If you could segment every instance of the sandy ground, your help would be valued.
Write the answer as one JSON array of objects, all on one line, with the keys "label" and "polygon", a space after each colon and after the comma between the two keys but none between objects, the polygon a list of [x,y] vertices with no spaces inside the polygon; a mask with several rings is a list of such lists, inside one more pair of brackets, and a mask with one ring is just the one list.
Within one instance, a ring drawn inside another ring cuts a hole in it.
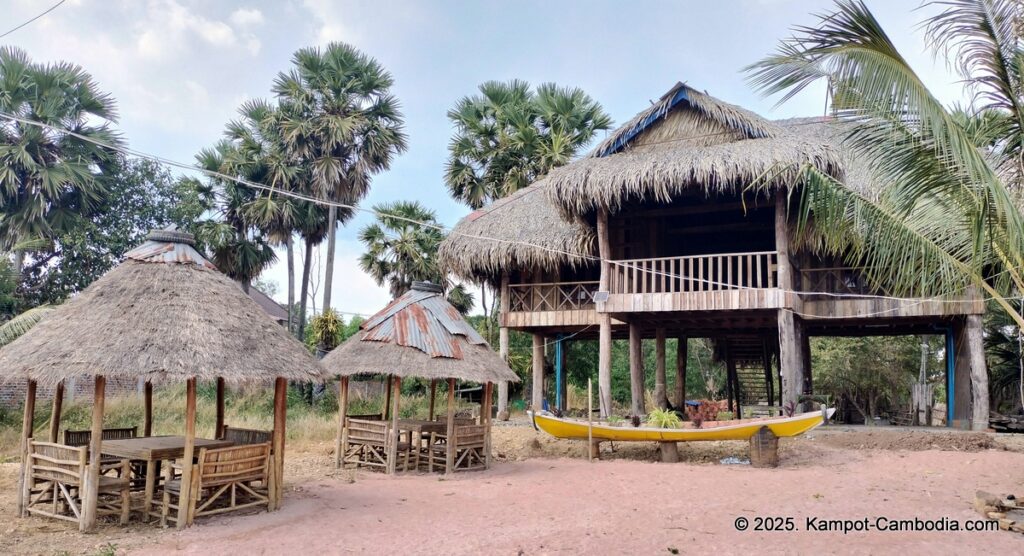
[{"label": "sandy ground", "polygon": [[[447,478],[423,474],[392,477],[353,471],[330,472],[330,445],[322,444],[291,451],[285,505],[280,512],[205,519],[184,533],[136,523],[127,529],[105,524],[97,534],[83,535],[62,523],[37,518],[13,519],[15,464],[0,465],[0,554],[186,554],[267,553],[551,554],[696,553],[901,553],[1024,553],[1024,535],[1002,532],[807,532],[805,519],[946,518],[962,525],[979,517],[971,508],[975,489],[1024,494],[1024,438],[1003,436],[892,430],[820,430],[799,439],[783,439],[780,469],[768,470],[717,463],[725,456],[746,457],[746,445],[740,442],[701,443],[681,446],[681,464],[656,464],[656,446],[639,444],[618,446],[599,463],[587,463],[583,443],[558,441],[523,427],[495,428],[495,451],[502,456],[491,470]],[[794,517],[795,532],[736,532],[734,521],[743,516],[753,525],[756,517]]]}]

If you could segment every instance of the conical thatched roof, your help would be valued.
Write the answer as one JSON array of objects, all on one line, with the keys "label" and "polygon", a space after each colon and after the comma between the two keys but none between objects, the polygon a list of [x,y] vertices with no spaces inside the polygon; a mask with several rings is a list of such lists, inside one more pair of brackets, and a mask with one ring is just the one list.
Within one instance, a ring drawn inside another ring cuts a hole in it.
[{"label": "conical thatched roof", "polygon": [[[574,266],[585,265],[596,252],[594,232],[577,219],[565,219],[556,206],[548,199],[545,179],[471,213],[460,221],[451,235],[440,245],[439,256],[443,265],[458,275],[470,280],[483,280],[496,284],[503,271],[511,269],[535,269],[552,272],[565,263]],[[502,238],[498,242],[490,238]]]},{"label": "conical thatched roof", "polygon": [[125,260],[18,339],[0,350],[0,381],[34,379],[46,386],[71,377],[93,376],[141,378],[156,383],[182,381],[191,377],[208,380],[220,377],[233,384],[284,377],[290,380],[322,380],[322,368],[303,346],[274,321],[232,281],[194,249],[191,235],[179,232],[164,231],[151,233],[146,242],[127,254]]},{"label": "conical thatched roof", "polygon": [[454,378],[476,382],[518,381],[518,377],[448,302],[438,286],[427,283],[415,282],[412,288],[362,324],[359,332],[325,357],[322,362],[328,373],[334,375],[380,374],[433,379]]}]

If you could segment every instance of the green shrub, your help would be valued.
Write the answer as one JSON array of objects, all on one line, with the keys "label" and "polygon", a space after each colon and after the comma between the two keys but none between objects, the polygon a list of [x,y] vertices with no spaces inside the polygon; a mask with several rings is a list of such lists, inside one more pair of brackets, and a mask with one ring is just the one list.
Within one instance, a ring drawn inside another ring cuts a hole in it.
[{"label": "green shrub", "polygon": [[678,428],[680,425],[680,418],[673,410],[657,408],[650,412],[647,419],[648,425],[658,428]]},{"label": "green shrub", "polygon": [[716,420],[719,421],[724,421],[731,420],[735,418],[734,413],[730,411],[721,411],[717,413]]}]

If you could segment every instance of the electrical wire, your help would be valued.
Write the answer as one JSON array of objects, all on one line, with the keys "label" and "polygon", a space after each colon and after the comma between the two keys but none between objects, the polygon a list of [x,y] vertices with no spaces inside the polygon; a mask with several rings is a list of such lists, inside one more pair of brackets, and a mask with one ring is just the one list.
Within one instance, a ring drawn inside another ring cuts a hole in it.
[{"label": "electrical wire", "polygon": [[67,1],[65,0],[61,0],[43,12],[28,20],[0,35],[0,40],[46,15]]}]

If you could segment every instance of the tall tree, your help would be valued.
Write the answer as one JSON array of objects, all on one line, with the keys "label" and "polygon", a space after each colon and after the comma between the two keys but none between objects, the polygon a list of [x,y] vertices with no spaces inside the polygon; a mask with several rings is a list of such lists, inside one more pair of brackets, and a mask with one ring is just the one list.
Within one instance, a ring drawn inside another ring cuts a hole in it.
[{"label": "tall tree", "polygon": [[377,222],[366,226],[360,231],[359,238],[367,250],[360,258],[360,267],[374,278],[378,285],[388,285],[392,297],[398,297],[408,291],[414,281],[429,281],[442,286],[448,293],[448,300],[465,315],[472,308],[473,300],[461,285],[452,285],[439,265],[437,257],[438,247],[445,236],[438,226],[435,213],[417,202],[400,201],[375,206],[374,210],[378,215]]},{"label": "tall tree", "polygon": [[[277,76],[273,88],[283,112],[282,134],[292,155],[306,161],[311,169],[312,190],[322,199],[353,206],[367,194],[372,176],[389,168],[394,156],[406,150],[406,138],[398,102],[391,92],[393,78],[377,61],[348,44],[332,43],[325,48],[304,48],[294,53],[292,70]],[[326,270],[324,288],[324,309],[330,308],[332,290],[336,225],[341,214],[334,205],[328,211]]]},{"label": "tall tree", "polygon": [[794,38],[782,42],[777,52],[748,68],[752,83],[766,94],[782,93],[782,102],[822,79],[829,87],[832,113],[846,124],[845,146],[867,164],[871,180],[884,186],[873,198],[808,165],[800,168],[799,215],[801,233],[824,251],[844,255],[862,263],[868,277],[898,295],[928,296],[961,293],[970,285],[987,294],[1019,326],[1024,324],[1024,316],[1011,299],[1024,292],[1024,218],[1018,205],[1021,124],[1024,120],[1024,54],[1020,22],[1020,4],[1011,0],[948,0],[931,5],[939,12],[925,21],[929,44],[963,75],[974,112],[990,111],[1005,122],[995,148],[978,148],[976,131],[934,97],[900,53],[868,8],[857,0],[840,0],[834,12],[821,17],[817,25],[797,27]]},{"label": "tall tree", "polygon": [[[67,133],[0,118],[0,249],[7,250],[28,239],[37,238],[51,239],[76,227],[82,216],[91,214],[107,195],[106,174],[115,157],[114,152]],[[107,124],[116,120],[115,102],[110,95],[101,91],[91,76],[79,66],[63,62],[52,64],[33,63],[23,50],[3,46],[0,50],[0,112],[50,125],[111,145],[120,145],[120,140]],[[14,271],[20,273],[23,267],[25,252],[19,249],[15,251]]]}]

